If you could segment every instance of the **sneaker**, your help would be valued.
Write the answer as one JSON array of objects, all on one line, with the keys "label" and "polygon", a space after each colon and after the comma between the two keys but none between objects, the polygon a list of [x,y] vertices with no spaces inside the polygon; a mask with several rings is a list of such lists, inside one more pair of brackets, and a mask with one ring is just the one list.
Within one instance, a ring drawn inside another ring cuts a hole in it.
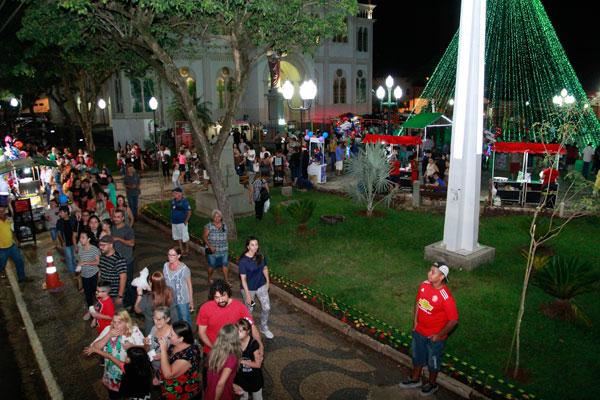
[{"label": "sneaker", "polygon": [[420,394],[424,397],[430,396],[434,394],[439,388],[440,387],[436,384],[432,384],[428,382],[422,387]]},{"label": "sneaker", "polygon": [[399,384],[400,387],[405,388],[417,388],[422,386],[422,383],[419,381],[414,381],[410,378],[403,381]]},{"label": "sneaker", "polygon": [[27,283],[35,281],[32,279],[34,278],[28,277],[25,277],[18,279],[18,283]]},{"label": "sneaker", "polygon": [[260,332],[264,334],[266,338],[271,339],[272,339],[274,338],[274,334],[267,328],[262,328],[261,327]]}]

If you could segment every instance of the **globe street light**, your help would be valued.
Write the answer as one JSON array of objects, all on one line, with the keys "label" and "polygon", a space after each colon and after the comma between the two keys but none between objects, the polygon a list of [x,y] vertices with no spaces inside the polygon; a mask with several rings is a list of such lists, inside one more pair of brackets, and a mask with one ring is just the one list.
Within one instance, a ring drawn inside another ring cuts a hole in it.
[{"label": "globe street light", "polygon": [[100,97],[97,104],[98,106],[102,111],[103,118],[104,132],[106,135],[106,123],[105,114],[106,102],[101,98]]},{"label": "globe street light", "polygon": [[557,95],[553,97],[553,103],[557,105],[557,106],[570,105],[575,103],[575,98],[573,95],[569,95],[567,89],[562,89],[560,95],[561,96]]},{"label": "globe street light", "polygon": [[385,105],[388,107],[387,118],[388,119],[387,134],[391,134],[391,106],[397,103],[398,99],[402,97],[402,89],[398,86],[393,89],[393,93],[396,101],[392,102],[392,89],[394,85],[394,81],[392,77],[388,76],[385,81],[385,84],[387,88],[388,96],[388,102],[382,102],[385,95],[385,89],[381,86],[379,86],[376,92],[376,96],[380,99],[382,106]]},{"label": "globe street light", "polygon": [[300,129],[302,132],[303,115],[303,111],[310,109],[315,98],[317,93],[317,87],[313,80],[307,80],[303,82],[300,86],[299,91],[300,96],[302,100],[302,106],[298,107],[293,107],[291,104],[291,100],[294,94],[295,89],[293,84],[290,80],[286,80],[282,86],[281,90],[283,97],[287,100],[288,106],[291,110],[300,111],[301,116],[301,120]]},{"label": "globe street light", "polygon": [[10,104],[11,106],[16,108],[19,104],[19,101],[15,98],[14,97],[10,99]]}]

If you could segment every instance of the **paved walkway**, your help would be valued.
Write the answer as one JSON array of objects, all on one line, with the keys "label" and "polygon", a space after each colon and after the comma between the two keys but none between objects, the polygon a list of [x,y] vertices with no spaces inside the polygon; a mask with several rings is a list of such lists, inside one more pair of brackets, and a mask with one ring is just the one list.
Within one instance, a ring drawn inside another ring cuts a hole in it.
[{"label": "paved walkway", "polygon": [[[396,383],[409,373],[391,360],[321,323],[277,297],[272,296],[272,314],[269,325],[276,337],[272,340],[264,339],[266,355],[263,368],[265,379],[265,399],[398,399],[419,398],[418,390],[401,390]],[[47,232],[38,237],[38,249],[29,244],[23,248],[27,274],[34,278],[35,282],[23,286],[23,295],[39,337],[57,381],[66,399],[105,399],[107,394],[100,380],[102,371],[97,358],[84,356],[81,351],[96,337],[96,330],[89,327],[89,321],[81,320],[86,308],[83,294],[78,293],[74,283],[69,279],[63,257],[53,248],[53,253],[60,276],[65,283],[63,292],[53,293],[40,289],[45,279],[45,265],[46,250],[52,247],[50,236]],[[136,240],[135,258],[137,271],[147,266],[151,271],[162,269],[168,248],[173,244],[168,235],[150,225],[138,221],[135,226]],[[204,257],[194,252],[183,261],[191,268],[195,303],[198,307],[206,300],[208,293],[206,270],[207,266]],[[149,173],[143,178],[141,205],[161,198],[156,174]],[[452,393],[440,390],[435,398],[441,399],[456,398]],[[198,185],[185,185],[186,197],[200,189]],[[232,277],[235,298],[239,298],[239,282],[237,277]],[[165,188],[165,199],[170,198],[170,182]],[[137,326],[143,326],[143,320],[136,317]],[[259,318],[260,310],[255,310],[254,317]]]}]

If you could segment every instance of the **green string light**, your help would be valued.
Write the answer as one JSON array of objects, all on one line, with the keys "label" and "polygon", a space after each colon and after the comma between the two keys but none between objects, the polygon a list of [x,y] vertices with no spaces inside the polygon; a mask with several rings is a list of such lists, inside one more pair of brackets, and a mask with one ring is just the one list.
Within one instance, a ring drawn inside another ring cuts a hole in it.
[{"label": "green string light", "polygon": [[[570,118],[580,120],[574,140],[581,149],[591,142],[595,148],[600,142],[600,123],[590,108],[585,108],[587,101],[586,95],[562,47],[540,0],[488,0],[487,5],[485,74],[485,109],[484,128],[491,131],[501,130],[500,140],[509,142],[520,141],[540,142],[542,138],[534,130],[534,123],[551,122],[556,128],[564,122],[552,100],[564,87],[576,100]],[[458,48],[458,31],[452,39],[415,107],[412,113],[431,112],[440,112],[452,117],[453,109],[449,103],[454,97]],[[559,141],[559,133],[556,129],[545,137],[545,141]]]}]

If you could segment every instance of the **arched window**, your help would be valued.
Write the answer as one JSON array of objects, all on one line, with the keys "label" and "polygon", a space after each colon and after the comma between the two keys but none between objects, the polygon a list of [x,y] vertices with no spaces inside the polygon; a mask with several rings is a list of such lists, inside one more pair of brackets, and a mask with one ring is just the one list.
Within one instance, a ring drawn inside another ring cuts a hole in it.
[{"label": "arched window", "polygon": [[345,104],[346,102],[347,82],[342,69],[337,69],[336,72],[333,83],[333,104]]},{"label": "arched window", "polygon": [[362,70],[358,70],[357,72],[356,83],[356,102],[359,103],[365,103],[366,101],[366,79]]},{"label": "arched window", "polygon": [[230,76],[230,71],[228,67],[222,67],[219,75],[216,80],[216,86],[217,96],[218,108],[225,108],[226,102],[232,94],[234,86],[234,80]]},{"label": "arched window", "polygon": [[338,104],[339,102],[339,88],[340,90],[339,80],[338,78],[334,78],[333,87],[333,102],[334,104]]},{"label": "arched window", "polygon": [[220,77],[221,78],[217,78],[216,83],[217,98],[218,108],[224,108],[225,106],[225,90],[224,79]]},{"label": "arched window", "polygon": [[363,28],[361,27],[359,27],[357,31],[357,50],[358,52],[362,52],[363,50]]},{"label": "arched window", "polygon": [[362,50],[363,52],[367,52],[368,50],[368,28],[363,28],[362,40],[363,42],[362,46]]},{"label": "arched window", "polygon": [[132,102],[132,112],[136,113],[145,111],[148,112],[153,112],[149,105],[149,100],[154,94],[154,85],[151,79],[132,78],[130,82],[130,90]]},{"label": "arched window", "polygon": [[342,77],[340,80],[340,99],[339,103],[344,104],[346,103],[346,93],[347,91],[346,78]]}]

